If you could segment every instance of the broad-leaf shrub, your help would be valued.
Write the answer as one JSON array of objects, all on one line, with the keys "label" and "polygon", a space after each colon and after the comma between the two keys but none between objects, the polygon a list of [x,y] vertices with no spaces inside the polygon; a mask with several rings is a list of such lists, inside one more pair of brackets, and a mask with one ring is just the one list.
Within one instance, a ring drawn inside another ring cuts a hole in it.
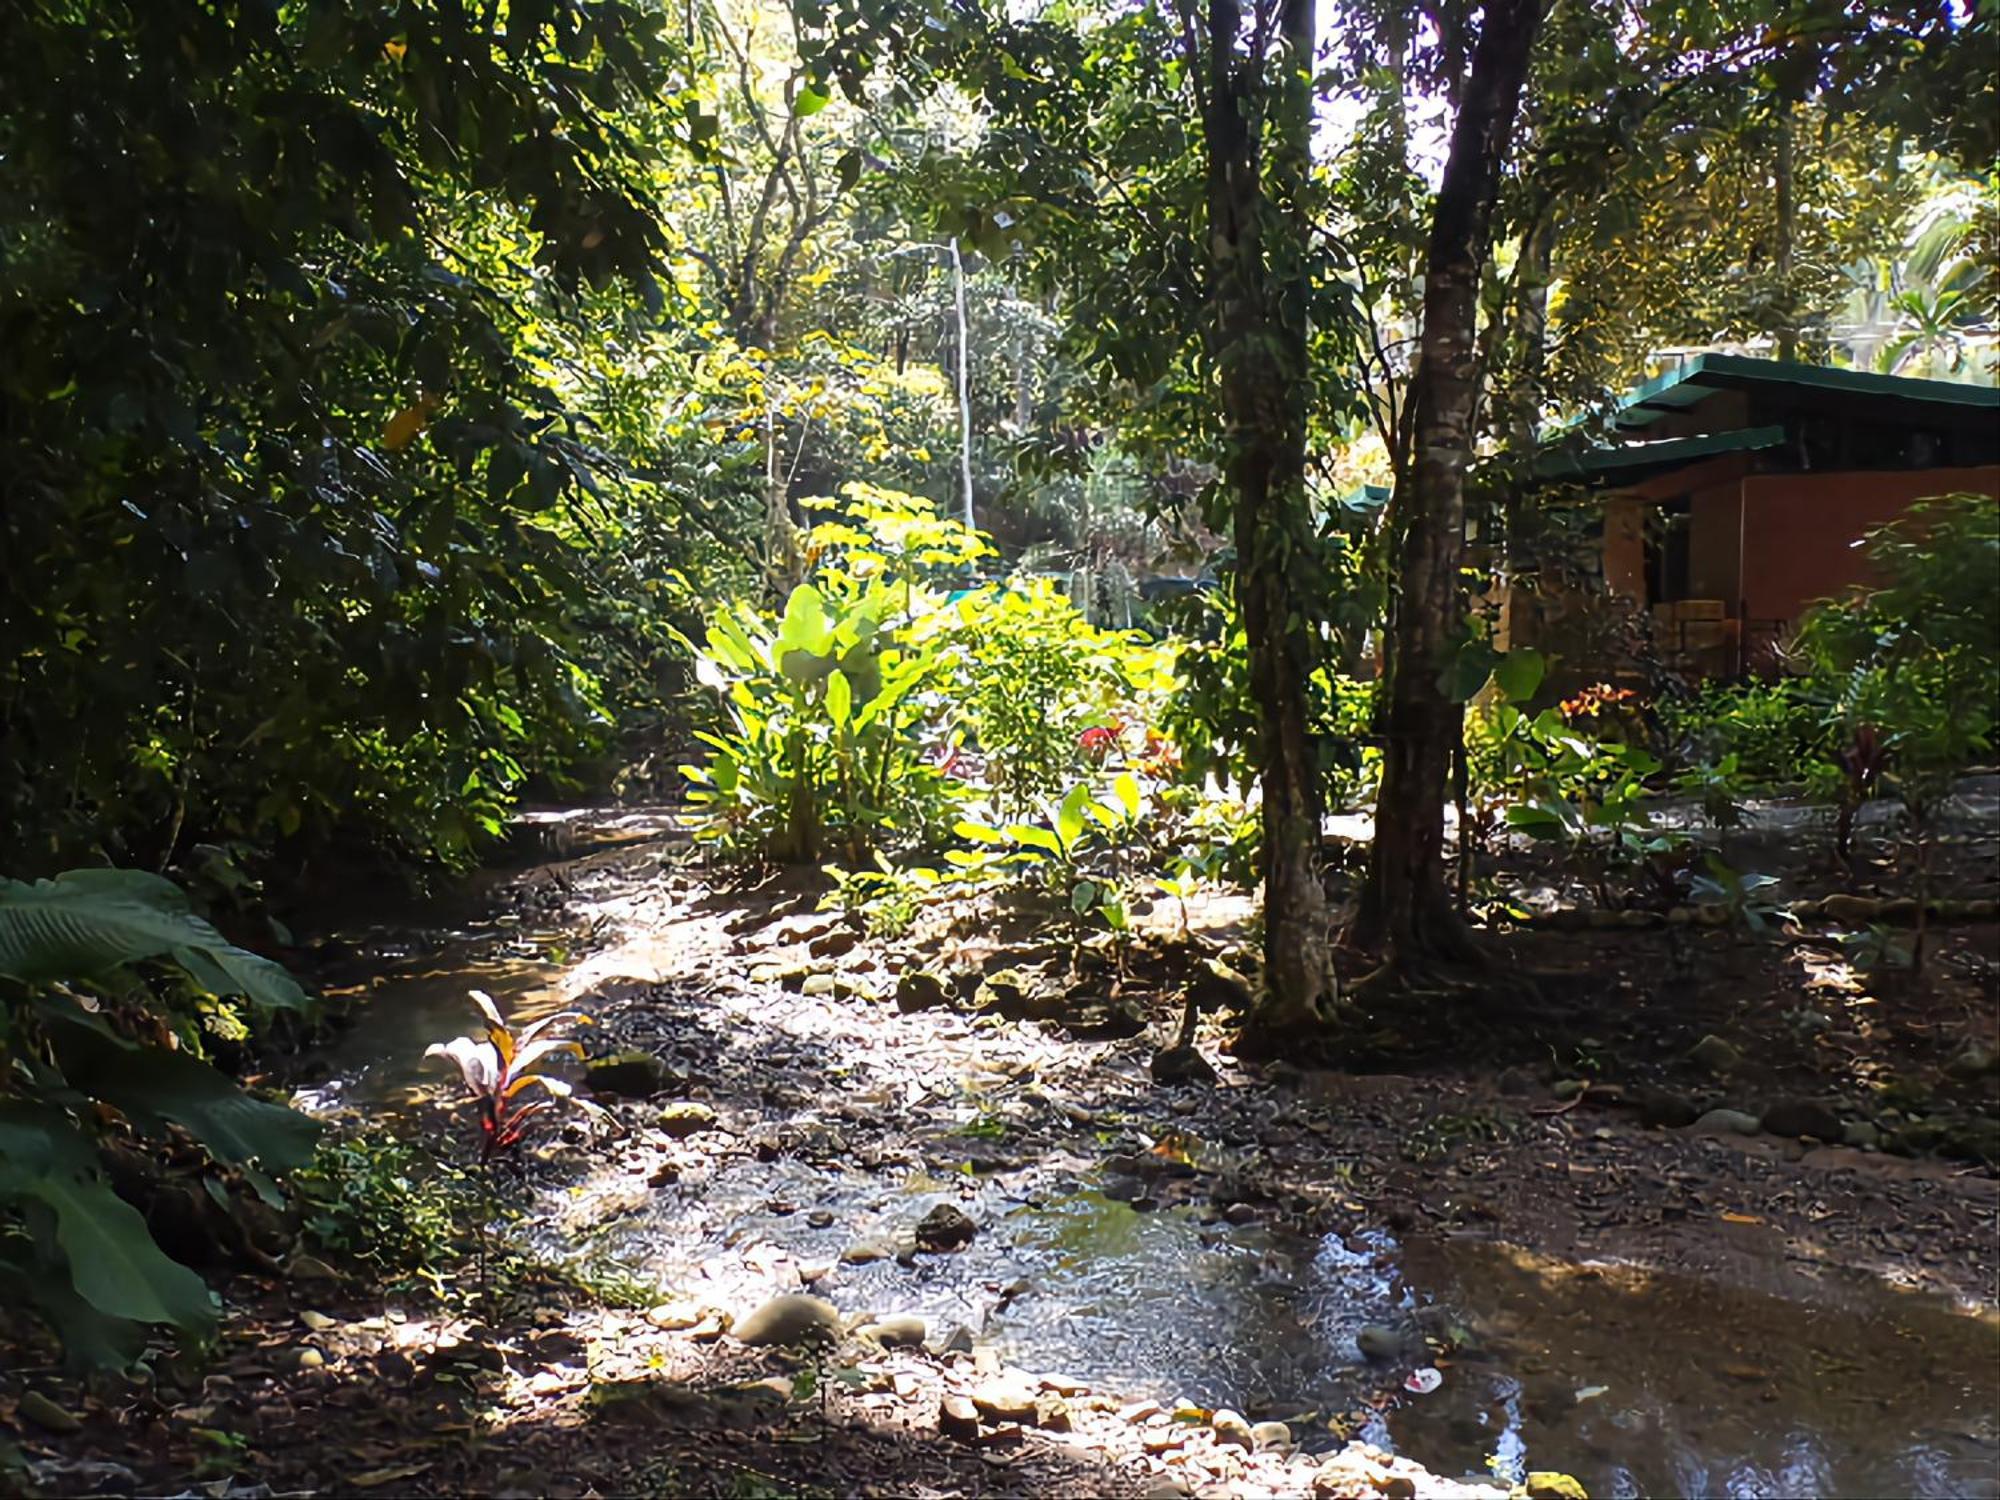
[{"label": "broad-leaf shrub", "polygon": [[[213,1330],[217,1305],[200,1278],[156,1246],[140,1213],[113,1192],[99,1161],[99,1140],[125,1128],[158,1140],[175,1126],[201,1145],[214,1169],[207,1182],[219,1194],[225,1164],[270,1200],[278,1193],[264,1173],[302,1165],[310,1156],[320,1127],[289,1108],[255,1099],[184,1047],[158,1044],[172,1033],[161,997],[238,999],[259,1012],[305,1007],[306,994],[280,966],[231,944],[192,911],[182,890],[160,877],[134,870],[89,869],[30,884],[0,880],[0,1280],[29,1301],[58,1332],[75,1361],[121,1363],[136,1355],[141,1324],[168,1324],[199,1337]],[[149,986],[145,976],[165,976],[177,989]]]},{"label": "broad-leaf shrub", "polygon": [[710,750],[703,763],[682,768],[703,818],[699,836],[751,857],[798,863],[835,853],[855,870],[889,847],[946,843],[961,808],[985,791],[1010,812],[1030,808],[1092,766],[1086,735],[1149,716],[1171,683],[1172,650],[1130,633],[1097,630],[1046,581],[979,582],[967,570],[991,550],[979,533],[937,516],[929,501],[869,486],[849,485],[805,539],[814,574],[792,590],[775,620],[740,602],[716,611],[694,656],[697,679],[717,693],[722,720],[697,736]]}]

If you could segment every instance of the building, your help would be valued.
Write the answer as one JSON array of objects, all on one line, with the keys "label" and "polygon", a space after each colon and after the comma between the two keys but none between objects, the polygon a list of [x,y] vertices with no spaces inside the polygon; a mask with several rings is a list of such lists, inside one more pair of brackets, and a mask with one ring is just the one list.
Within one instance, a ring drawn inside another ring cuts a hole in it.
[{"label": "building", "polygon": [[1613,443],[1580,449],[1552,444],[1537,465],[1537,477],[1553,487],[1585,492],[1600,523],[1586,529],[1586,566],[1561,584],[1509,588],[1505,612],[1507,637],[1561,657],[1565,680],[1618,675],[1635,667],[1642,642],[1665,665],[1693,678],[1773,671],[1798,620],[1812,604],[1868,581],[1863,536],[1925,497],[1968,491],[2000,497],[2000,389],[1729,355],[1701,354],[1631,392],[1612,417]]}]

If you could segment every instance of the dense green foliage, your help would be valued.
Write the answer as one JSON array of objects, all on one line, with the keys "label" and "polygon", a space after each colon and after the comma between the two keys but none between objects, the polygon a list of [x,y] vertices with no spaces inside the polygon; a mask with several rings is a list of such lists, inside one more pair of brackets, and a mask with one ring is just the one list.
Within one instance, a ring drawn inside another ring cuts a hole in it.
[{"label": "dense green foliage", "polygon": [[226,1204],[233,1189],[281,1202],[266,1172],[296,1167],[310,1157],[319,1126],[294,1111],[247,1095],[200,1056],[203,1039],[241,1034],[231,1003],[257,1012],[304,1007],[305,994],[282,968],[225,941],[169,882],[140,871],[89,869],[32,884],[0,881],[0,1073],[9,1083],[0,1103],[0,1277],[59,1330],[73,1359],[125,1363],[136,1353],[145,1324],[171,1324],[192,1335],[214,1328],[216,1305],[199,1277],[156,1247],[143,1215],[111,1189],[98,1151],[139,1137],[165,1144],[173,1126],[197,1143],[202,1187]]}]

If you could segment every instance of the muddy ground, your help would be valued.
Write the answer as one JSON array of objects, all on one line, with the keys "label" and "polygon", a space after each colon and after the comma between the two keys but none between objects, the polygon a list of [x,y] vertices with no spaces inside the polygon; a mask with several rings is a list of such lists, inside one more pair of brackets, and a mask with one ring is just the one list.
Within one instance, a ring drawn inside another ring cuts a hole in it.
[{"label": "muddy ground", "polygon": [[[0,1381],[25,1480],[44,1492],[627,1494],[1455,1494],[1478,1473],[1499,1429],[1404,1385],[1433,1369],[1457,1392],[1495,1362],[1556,1366],[1563,1411],[1530,1413],[1532,1468],[1620,1474],[1620,1447],[1660,1449],[1652,1488],[1682,1484],[1699,1441],[1582,1421],[1636,1351],[1683,1328],[1733,1405],[1916,1434],[1937,1375],[1891,1351],[1791,1358],[1792,1329],[1881,1316],[1880,1287],[1909,1289],[1915,1336],[1976,1399],[1981,1359],[1997,1342],[1993,924],[1938,929],[1924,981],[1857,970],[1829,924],[1756,936],[1702,927],[1507,931],[1492,940],[1505,983],[1368,1016],[1347,1039],[1349,1068],[1240,1064],[1227,1051],[1241,977],[1254,979],[1253,904],[1226,892],[1143,911],[1129,952],[1085,946],[1035,903],[986,895],[929,908],[906,933],[872,936],[798,874],[747,885],[701,867],[680,839],[628,818],[607,847],[517,871],[480,892],[475,921],[446,939],[417,924],[322,945],[330,988],[370,993],[349,1035],[288,1069],[313,1108],[447,1131],[442,1080],[419,1088],[413,1062],[477,983],[522,1017],[572,1003],[590,1012],[606,1116],[543,1137],[504,1191],[520,1217],[505,1231],[557,1258],[584,1248],[643,1288],[622,1310],[530,1281],[491,1295],[477,1318],[417,1292],[387,1294],[309,1256],[284,1280],[236,1276],[221,1358],[142,1385],[80,1387],[30,1345]],[[1289,1300],[1332,1258],[1338,1287],[1421,1273],[1511,1304],[1473,1337],[1422,1298]],[[1975,1414],[1939,1438],[1946,1494],[1988,1483],[2000,1440]],[[826,1354],[741,1340],[768,1299],[795,1293],[831,1305],[782,1304],[782,1316],[838,1321]],[[1158,1328],[1056,1296],[1101,1266],[1130,1263]],[[1963,840],[1941,859],[1939,894],[1991,897],[1989,851]],[[1812,1404],[1839,1359],[1868,1413]],[[1877,1475],[1860,1452],[1823,1482],[1830,1493]],[[1193,989],[1198,1063],[1172,1049]],[[1599,1335],[1530,1344],[1538,1318]],[[1812,895],[1839,882],[1798,868],[1791,891]],[[1608,1306],[1650,1309],[1629,1327]],[[1129,1248],[1157,1231],[1168,1251]]]}]

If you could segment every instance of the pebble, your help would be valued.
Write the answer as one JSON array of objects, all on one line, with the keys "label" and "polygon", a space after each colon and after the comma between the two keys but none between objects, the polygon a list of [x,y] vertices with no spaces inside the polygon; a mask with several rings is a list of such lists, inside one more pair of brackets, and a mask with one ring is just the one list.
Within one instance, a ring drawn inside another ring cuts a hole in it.
[{"label": "pebble", "polygon": [[811,1228],[820,1229],[831,1227],[835,1221],[835,1215],[830,1211],[821,1209],[809,1212],[806,1221]]},{"label": "pebble", "polygon": [[1250,1430],[1254,1446],[1259,1451],[1274,1449],[1289,1449],[1295,1440],[1290,1427],[1282,1421],[1265,1421],[1254,1424]]},{"label": "pebble", "polygon": [[1129,1424],[1136,1424],[1144,1422],[1155,1416],[1162,1415],[1165,1410],[1157,1400],[1140,1400],[1120,1408],[1117,1414],[1119,1420]]},{"label": "pebble", "polygon": [[788,1345],[830,1341],[838,1335],[842,1321],[839,1312],[829,1301],[804,1294],[783,1294],[769,1300],[737,1324],[734,1331],[737,1339],[747,1346]]},{"label": "pebble", "polygon": [[863,1265],[891,1258],[894,1252],[890,1247],[878,1241],[864,1239],[855,1241],[840,1252],[840,1260],[847,1265]]},{"label": "pebble", "polygon": [[662,1303],[645,1312],[646,1321],[655,1327],[665,1331],[679,1331],[696,1327],[703,1319],[707,1311],[691,1303]]},{"label": "pebble", "polygon": [[1236,1446],[1247,1450],[1255,1447],[1255,1438],[1251,1426],[1243,1416],[1231,1409],[1223,1408],[1215,1411],[1210,1420],[1210,1427],[1218,1444]]}]

